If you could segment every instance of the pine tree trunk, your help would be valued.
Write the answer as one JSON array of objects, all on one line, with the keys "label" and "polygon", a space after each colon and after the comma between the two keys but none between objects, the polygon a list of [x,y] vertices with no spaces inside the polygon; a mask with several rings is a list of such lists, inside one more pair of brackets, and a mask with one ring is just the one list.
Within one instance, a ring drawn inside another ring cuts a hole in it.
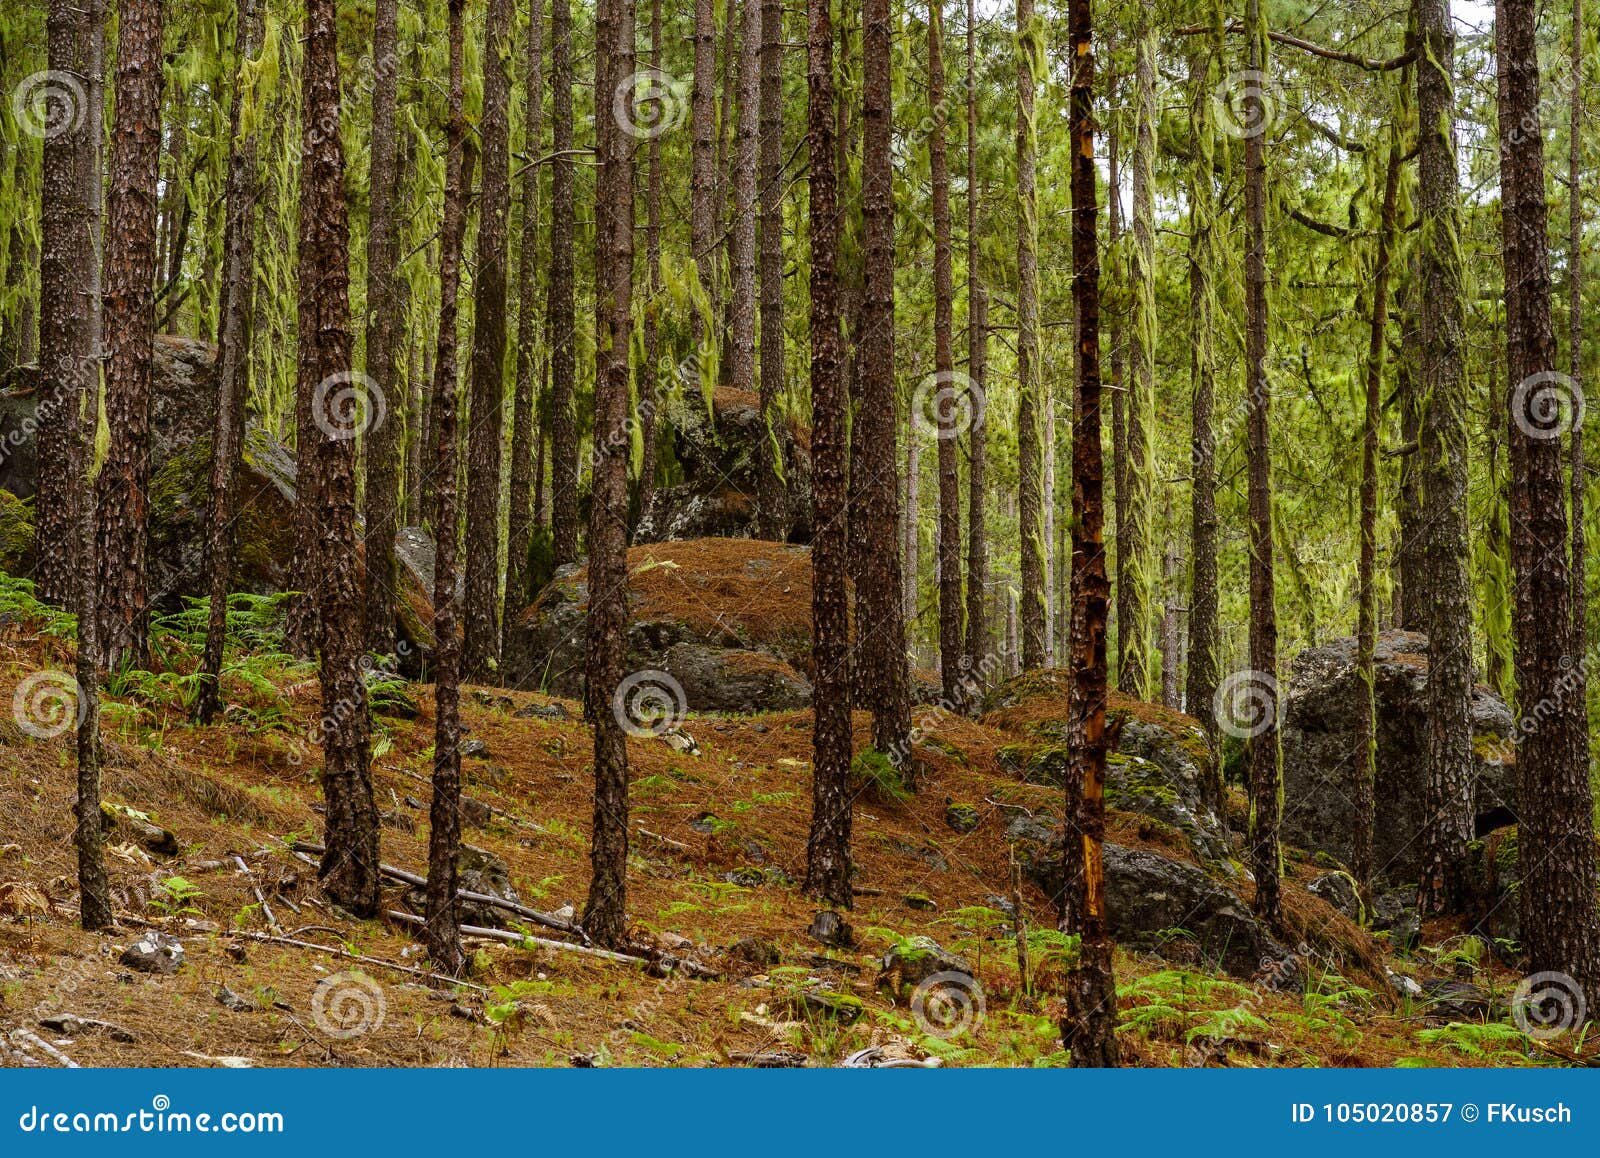
[{"label": "pine tree trunk", "polygon": [[934,226],[935,366],[937,417],[939,492],[938,536],[940,672],[943,694],[950,703],[959,702],[964,650],[962,638],[961,542],[958,410],[963,401],[972,405],[957,388],[953,352],[954,306],[949,169],[944,130],[945,83],[943,57],[943,0],[930,0],[928,32],[929,101],[935,112],[929,134]]},{"label": "pine tree trunk", "polygon": [[855,420],[857,460],[852,462],[852,472],[859,471],[859,508],[852,511],[870,548],[861,560],[857,587],[858,625],[862,625],[856,647],[860,689],[873,713],[874,747],[897,761],[903,761],[903,776],[914,781],[914,767],[908,747],[910,716],[901,552],[894,547],[899,520],[896,474],[898,462],[894,373],[894,214],[891,149],[892,133],[891,18],[888,0],[863,0],[863,128],[862,197],[864,232],[865,292],[858,355],[862,399]]},{"label": "pine tree trunk", "polygon": [[[662,133],[650,134],[647,151],[648,181],[646,196],[646,252],[648,287],[651,304],[643,310],[643,370],[638,382],[642,452],[639,472],[637,509],[641,516],[648,510],[654,491],[657,462],[656,446],[660,367],[659,305],[663,291],[661,267],[662,195]],[[651,67],[661,69],[663,30],[661,0],[651,0],[650,15]]]},{"label": "pine tree trunk", "polygon": [[[1582,348],[1583,340],[1582,273],[1583,205],[1583,134],[1584,116],[1583,0],[1572,0],[1572,22],[1569,66],[1572,79],[1569,109],[1567,280],[1568,300],[1569,374],[1574,395],[1581,398],[1583,389]],[[1587,474],[1585,459],[1584,416],[1581,411],[1575,415],[1571,435],[1570,463],[1572,528],[1570,558],[1573,574],[1572,593],[1573,642],[1570,653],[1576,656],[1588,655],[1587,554],[1586,550]]]},{"label": "pine tree trunk", "polygon": [[807,38],[810,270],[810,369],[813,471],[812,616],[814,669],[812,810],[803,892],[841,910],[852,907],[851,827],[853,794],[850,785],[852,738],[849,680],[849,611],[847,602],[848,532],[844,517],[847,496],[845,423],[847,400],[842,363],[838,274],[839,231],[834,84],[834,41],[829,0],[807,0]]},{"label": "pine tree trunk", "polygon": [[[242,445],[254,307],[254,249],[256,181],[256,138],[253,131],[241,137],[240,126],[245,89],[242,82],[236,86],[229,122],[231,147],[226,190],[223,293],[219,326],[217,415],[213,435],[206,555],[209,584],[208,622],[195,714],[200,723],[210,723],[222,706],[219,681],[226,640],[226,617],[234,546],[233,523],[236,501],[234,491]],[[239,77],[261,48],[262,18],[258,0],[239,0],[236,21],[236,51]]]},{"label": "pine tree trunk", "polygon": [[356,566],[355,491],[356,414],[341,407],[339,391],[349,380],[352,363],[348,294],[348,227],[344,194],[345,165],[340,135],[322,127],[339,123],[338,25],[335,0],[307,0],[302,84],[303,123],[298,254],[298,396],[312,401],[314,420],[300,431],[302,461],[309,457],[315,464],[313,531],[318,548],[310,560],[314,584],[306,601],[318,607],[322,709],[323,789],[326,802],[326,850],[319,870],[329,897],[359,917],[373,917],[380,910],[379,838],[369,765],[369,713],[363,672],[362,591]]},{"label": "pine tree trunk", "polygon": [[1471,694],[1473,679],[1467,505],[1467,395],[1464,368],[1464,300],[1454,119],[1454,36],[1448,0],[1417,0],[1418,34],[1422,50],[1417,70],[1421,309],[1419,383],[1426,406],[1419,444],[1428,587],[1429,697],[1428,771],[1419,888],[1419,910],[1432,914],[1460,907],[1465,901],[1467,844],[1473,839]]},{"label": "pine tree trunk", "polygon": [[1127,493],[1123,511],[1128,538],[1119,540],[1119,582],[1127,591],[1127,618],[1119,622],[1119,687],[1138,700],[1151,696],[1152,624],[1155,598],[1153,536],[1156,314],[1154,272],[1154,160],[1156,149],[1155,43],[1148,22],[1148,7],[1141,7],[1135,42],[1135,134],[1132,158],[1132,244],[1129,254],[1129,282],[1132,310],[1128,347],[1132,386],[1126,405]]},{"label": "pine tree trunk", "polygon": [[[732,170],[733,217],[730,232],[730,264],[732,279],[730,305],[730,382],[735,389],[752,396],[757,393],[755,342],[757,309],[757,258],[759,135],[759,65],[762,0],[740,0],[740,49],[737,64],[737,125]],[[770,465],[770,441],[764,439],[758,453],[758,461]],[[771,485],[758,481],[757,510],[760,519],[760,497]]]},{"label": "pine tree trunk", "polygon": [[782,404],[787,394],[783,290],[784,250],[783,27],[784,9],[782,0],[762,0],[760,75],[760,396],[768,437],[762,442],[757,509],[760,538],[786,540],[790,518],[775,429],[783,420]]},{"label": "pine tree trunk", "polygon": [[[627,938],[625,873],[628,851],[628,768],[623,713],[613,707],[613,696],[621,692],[626,667],[627,599],[626,545],[628,510],[627,481],[633,239],[632,137],[617,124],[603,124],[600,136],[602,163],[597,190],[598,235],[604,242],[597,252],[597,301],[601,338],[597,370],[593,499],[590,512],[589,603],[586,646],[586,710],[594,729],[594,809],[591,853],[592,875],[582,923],[588,935],[603,946],[620,946]],[[607,92],[634,72],[635,11],[633,0],[602,0],[596,33],[597,45],[606,64]]]},{"label": "pine tree trunk", "polygon": [[[513,666],[509,653],[515,637],[514,624],[530,600],[527,569],[532,540],[535,481],[535,443],[539,436],[535,415],[540,375],[538,290],[539,182],[542,166],[528,164],[522,176],[518,292],[518,320],[505,588],[501,620],[500,652],[508,667]],[[541,154],[543,91],[543,0],[532,0],[528,33],[524,103],[524,151],[532,161]]]},{"label": "pine tree trunk", "polygon": [[1016,0],[1017,74],[1016,150],[1018,243],[1017,250],[1018,287],[1017,300],[1018,452],[1022,662],[1025,671],[1045,665],[1047,650],[1047,618],[1043,524],[1043,453],[1041,382],[1039,359],[1039,300],[1037,246],[1038,229],[1036,179],[1037,134],[1035,118],[1036,70],[1043,57],[1042,26],[1035,15],[1033,0]]},{"label": "pine tree trunk", "polygon": [[1070,102],[1073,289],[1078,332],[1076,424],[1073,441],[1072,681],[1070,694],[1071,758],[1067,787],[1063,861],[1069,897],[1063,897],[1061,930],[1081,937],[1080,960],[1069,978],[1062,1038],[1075,1068],[1116,1066],[1121,1060],[1116,1035],[1117,1002],[1104,891],[1103,847],[1105,816],[1103,785],[1109,739],[1106,726],[1107,668],[1106,636],[1110,594],[1103,543],[1103,476],[1099,355],[1099,260],[1095,227],[1096,177],[1093,142],[1093,74],[1091,0],[1071,0],[1069,11],[1072,67]]},{"label": "pine tree trunk", "polygon": [[578,556],[578,450],[574,395],[576,367],[573,267],[574,223],[574,163],[569,153],[573,146],[572,69],[572,25],[570,0],[551,0],[552,139],[552,221],[548,319],[551,365],[551,490],[553,559],[558,567],[575,561]]},{"label": "pine tree trunk", "polygon": [[483,109],[479,123],[483,169],[474,282],[474,328],[469,416],[466,521],[463,680],[480,683],[492,681],[499,661],[500,496],[507,313],[507,267],[509,192],[509,114],[512,48],[512,0],[490,0],[483,52]]},{"label": "pine tree trunk", "polygon": [[[697,265],[699,286],[709,308],[716,293],[716,247],[720,241],[716,233],[716,181],[715,162],[716,0],[695,0],[693,37],[694,45],[694,63],[691,99],[692,131],[691,182],[691,252]],[[715,308],[704,320],[703,344],[713,344]]]},{"label": "pine tree trunk", "polygon": [[[1266,195],[1264,137],[1269,116],[1262,110],[1247,107],[1240,116],[1243,123],[1263,126],[1245,138],[1245,201],[1246,235],[1245,276],[1250,605],[1249,646],[1251,682],[1268,689],[1272,703],[1250,729],[1245,742],[1251,801],[1250,866],[1255,876],[1254,912],[1275,928],[1280,922],[1280,832],[1282,769],[1277,713],[1277,629],[1274,583],[1274,540],[1270,451],[1270,389],[1265,366],[1269,330],[1266,291]],[[1258,0],[1248,0],[1248,72],[1263,73],[1268,66],[1265,25]],[[1263,100],[1258,91],[1245,94],[1245,102]]]},{"label": "pine tree trunk", "polygon": [[435,607],[435,736],[430,814],[428,887],[425,914],[425,941],[435,969],[458,976],[465,967],[457,896],[461,795],[459,689],[461,649],[457,604],[458,446],[456,389],[457,321],[461,257],[466,220],[466,198],[463,155],[466,127],[463,106],[463,0],[450,0],[448,8],[449,79],[444,212],[440,238],[440,307],[432,392],[437,400],[433,462],[436,545],[433,598]]},{"label": "pine tree trunk", "polygon": [[1402,155],[1399,133],[1392,128],[1379,220],[1376,257],[1373,266],[1370,334],[1365,371],[1365,409],[1360,506],[1358,580],[1357,669],[1363,688],[1363,706],[1356,720],[1352,798],[1355,806],[1350,869],[1363,903],[1370,904],[1373,873],[1373,833],[1375,817],[1376,738],[1375,655],[1377,629],[1376,542],[1378,462],[1382,408],[1383,365],[1388,306],[1388,288]]},{"label": "pine tree trunk", "polygon": [[[1117,688],[1127,690],[1127,672],[1132,662],[1129,651],[1130,641],[1134,637],[1132,603],[1131,516],[1127,393],[1124,369],[1128,349],[1123,340],[1118,309],[1112,308],[1105,311],[1110,352],[1113,501],[1113,534],[1116,546],[1115,621],[1117,636]],[[1125,280],[1120,159],[1117,119],[1113,116],[1107,142],[1108,192],[1108,252],[1111,256],[1108,279],[1116,288]],[[1114,73],[1108,80],[1113,104],[1117,101],[1117,78]]]},{"label": "pine tree trunk", "polygon": [[120,6],[116,80],[116,117],[112,135],[106,254],[106,418],[110,441],[97,479],[99,592],[99,658],[105,668],[148,667],[148,597],[146,567],[148,532],[151,348],[154,320],[155,207],[161,138],[163,0],[132,0]]},{"label": "pine tree trunk", "polygon": [[1210,107],[1219,69],[1220,37],[1214,37],[1212,43],[1191,58],[1191,120],[1194,149],[1190,178],[1189,287],[1192,400],[1191,415],[1191,567],[1189,603],[1189,632],[1184,710],[1202,722],[1211,753],[1206,772],[1205,796],[1212,809],[1222,814],[1223,782],[1214,704],[1219,675],[1218,517],[1216,507],[1216,451],[1213,416],[1216,364],[1215,318],[1216,308],[1215,276],[1220,261],[1216,236],[1216,142]]},{"label": "pine tree trunk", "polygon": [[1563,972],[1586,994],[1600,994],[1600,935],[1595,908],[1596,866],[1586,713],[1586,675],[1583,663],[1571,660],[1572,569],[1557,544],[1568,544],[1560,419],[1550,422],[1559,393],[1562,384],[1551,379],[1556,361],[1547,242],[1548,213],[1540,125],[1540,78],[1536,46],[1536,9],[1530,0],[1499,0],[1496,6],[1496,39],[1511,461],[1511,543],[1515,582],[1515,633],[1518,686],[1525,717],[1539,721],[1525,736],[1518,754],[1520,923],[1528,973]]},{"label": "pine tree trunk", "polygon": [[406,390],[400,371],[403,334],[397,303],[396,268],[399,256],[400,186],[395,123],[398,93],[398,0],[376,0],[374,11],[372,119],[370,139],[369,228],[367,243],[366,340],[367,387],[384,403],[385,418],[366,430],[365,532],[364,536],[366,645],[376,655],[391,655],[395,646],[397,568],[395,551],[401,466],[401,406]]},{"label": "pine tree trunk", "polygon": [[[100,140],[92,128],[87,89],[58,83],[46,92],[41,190],[39,328],[40,395],[36,441],[37,481],[35,501],[36,541],[74,545],[80,475],[73,473],[87,400],[97,392],[102,350],[95,345],[92,296],[84,292],[84,272],[95,265],[95,237],[100,230],[92,196]],[[84,78],[92,72],[93,26],[86,9],[70,0],[50,0],[47,12],[48,65],[53,74]],[[70,549],[40,551],[35,576],[38,597],[59,607],[73,607],[78,599],[80,562]]]}]

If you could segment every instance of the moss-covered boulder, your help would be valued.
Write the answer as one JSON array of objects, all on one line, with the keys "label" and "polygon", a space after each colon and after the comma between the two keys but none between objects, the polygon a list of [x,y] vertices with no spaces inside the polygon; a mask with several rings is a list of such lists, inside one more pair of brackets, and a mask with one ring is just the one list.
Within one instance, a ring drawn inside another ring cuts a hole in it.
[{"label": "moss-covered boulder", "polygon": [[[756,712],[804,707],[810,703],[811,562],[808,548],[747,539],[705,539],[635,546],[628,552],[629,586],[628,667],[633,671],[664,671],[682,690],[681,708],[694,711]],[[565,567],[519,619],[508,655],[508,679],[514,684],[577,697],[582,691],[588,586],[586,566]]]},{"label": "moss-covered boulder", "polygon": [[716,388],[709,413],[697,387],[686,391],[663,411],[661,424],[669,441],[661,460],[674,478],[654,491],[650,504],[641,514],[635,537],[637,542],[658,542],[716,537],[751,537],[755,534],[760,447],[770,437],[780,456],[787,494],[784,539],[796,543],[810,542],[811,472],[809,431],[793,419],[779,422],[770,434],[756,394],[725,387]]}]

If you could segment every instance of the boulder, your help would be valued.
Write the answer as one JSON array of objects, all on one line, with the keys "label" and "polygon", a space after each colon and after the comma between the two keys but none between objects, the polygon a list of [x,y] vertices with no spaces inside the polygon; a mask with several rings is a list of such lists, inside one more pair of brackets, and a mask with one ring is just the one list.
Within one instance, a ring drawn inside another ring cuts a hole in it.
[{"label": "boulder", "polygon": [[[754,536],[757,511],[759,448],[768,436],[757,394],[725,387],[715,389],[709,414],[697,383],[665,407],[661,417],[669,433],[671,457],[681,470],[682,481],[656,489],[636,528],[635,542],[647,543],[715,537],[749,538]],[[791,418],[778,423],[772,434],[781,455],[787,494],[786,540],[797,544],[810,542],[810,432]]]},{"label": "boulder", "polygon": [[1353,922],[1362,923],[1364,911],[1354,880],[1348,873],[1336,870],[1326,873],[1312,881],[1307,887],[1308,892],[1322,899]]},{"label": "boulder", "polygon": [[[1124,947],[1152,952],[1182,963],[1220,969],[1236,977],[1251,978],[1292,956],[1253,916],[1246,901],[1195,865],[1153,852],[1104,844],[1106,910],[1112,937]],[[1016,842],[1022,871],[1053,899],[1064,888],[1060,831],[1043,830],[1049,839],[1039,841],[1043,825],[1020,817],[1007,831]]]},{"label": "boulder", "polygon": [[[494,854],[476,846],[463,843],[457,855],[458,889],[493,896],[506,901],[521,904],[521,899],[512,885],[509,869],[505,862]],[[507,911],[487,904],[463,899],[459,904],[462,923],[484,927],[504,927],[512,917]],[[419,887],[406,891],[406,904],[419,914],[425,910],[425,891]]]},{"label": "boulder", "polygon": [[176,938],[154,930],[148,930],[122,952],[120,959],[121,963],[137,971],[162,975],[171,975],[176,973],[184,961],[184,948]]},{"label": "boulder", "polygon": [[[1282,835],[1285,843],[1327,853],[1347,864],[1352,858],[1351,835],[1355,828],[1352,785],[1356,719],[1364,704],[1354,639],[1345,637],[1305,650],[1293,661],[1285,705],[1280,705],[1286,807]],[[1427,775],[1428,656],[1425,635],[1390,630],[1379,635],[1375,657],[1376,738],[1377,744],[1375,799],[1381,803],[1375,815],[1373,857],[1380,883],[1413,883],[1417,877]],[[1482,685],[1473,689],[1471,711],[1474,736],[1473,796],[1479,836],[1514,820],[1516,792],[1515,750],[1508,741],[1515,723],[1506,703]]]},{"label": "boulder", "polygon": [[[217,392],[214,373],[216,347],[207,342],[171,335],[158,335],[152,343],[151,413],[151,466],[154,473],[172,456],[201,438],[210,438],[215,422]],[[39,376],[37,366],[20,367],[10,378],[10,388],[0,395],[0,488],[25,499],[33,496],[36,489],[36,455],[34,438],[39,420]]]},{"label": "boulder", "polygon": [[879,963],[881,983],[885,981],[894,983],[891,987],[899,991],[907,987],[914,989],[938,974],[951,973],[971,978],[973,974],[972,967],[965,957],[944,949],[930,937],[918,935],[896,943],[890,947]]},{"label": "boulder", "polygon": [[[707,539],[636,546],[628,551],[629,591],[628,668],[632,671],[661,671],[679,686],[661,679],[682,710],[754,712],[801,708],[809,705],[811,564],[808,548],[753,540]],[[564,567],[516,623],[517,641],[507,654],[523,658],[507,665],[509,683],[574,698],[582,696],[588,580],[585,566]]]}]

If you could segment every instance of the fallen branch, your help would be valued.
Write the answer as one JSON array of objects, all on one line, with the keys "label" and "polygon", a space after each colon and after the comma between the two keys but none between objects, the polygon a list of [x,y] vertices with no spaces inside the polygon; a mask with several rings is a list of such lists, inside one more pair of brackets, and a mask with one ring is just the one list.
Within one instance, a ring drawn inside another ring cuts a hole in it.
[{"label": "fallen branch", "polygon": [[[458,899],[491,906],[511,913],[549,928],[581,937],[587,945],[588,939],[580,926],[549,913],[542,912],[509,900],[492,895],[462,889],[457,892]],[[427,878],[388,864],[379,864],[381,875],[420,888],[427,888]],[[321,855],[326,851],[322,845],[309,842],[297,841],[290,846],[292,851],[303,856],[307,853]]]},{"label": "fallen branch", "polygon": [[410,975],[452,984],[484,993],[489,992],[486,988],[445,975],[376,958],[349,952],[341,947],[332,947],[306,941],[241,930],[230,930],[226,935],[254,941],[316,951],[363,964],[375,966]]},{"label": "fallen branch", "polygon": [[[584,945],[577,945],[510,931],[463,924],[459,928],[463,935],[483,937],[521,945],[530,944],[548,948],[578,953],[616,962],[649,966],[651,962],[645,958]],[[414,914],[390,910],[386,916],[403,923],[418,926],[426,925],[425,919]]]},{"label": "fallen branch", "polygon": [[56,1047],[30,1031],[21,1029],[12,1031],[12,1039],[21,1041],[39,1050],[66,1068],[73,1069],[81,1068],[78,1063]]},{"label": "fallen branch", "polygon": [[255,880],[250,870],[241,856],[235,855],[233,859],[242,875],[246,878],[256,897],[269,926],[275,934],[281,934],[281,928],[259,885]]}]

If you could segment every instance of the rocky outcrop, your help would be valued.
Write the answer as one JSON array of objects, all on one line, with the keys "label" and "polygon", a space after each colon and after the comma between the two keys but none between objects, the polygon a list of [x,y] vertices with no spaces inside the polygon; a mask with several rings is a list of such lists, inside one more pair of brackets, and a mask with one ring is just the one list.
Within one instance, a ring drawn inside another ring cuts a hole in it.
[{"label": "rocky outcrop", "polygon": [[[1305,650],[1293,661],[1281,723],[1285,801],[1283,837],[1286,843],[1329,854],[1348,864],[1355,821],[1352,787],[1356,721],[1364,703],[1353,637]],[[1408,883],[1416,880],[1427,778],[1428,657],[1425,635],[1391,630],[1380,635],[1375,655],[1375,681],[1377,754],[1375,796],[1380,803],[1374,824],[1374,860],[1381,882]],[[1480,835],[1515,818],[1516,779],[1513,748],[1506,741],[1515,723],[1504,701],[1482,686],[1474,688],[1471,711],[1474,733],[1473,796]]]},{"label": "rocky outcrop", "polygon": [[[751,540],[709,539],[638,546],[628,552],[629,592],[628,668],[666,672],[682,689],[685,710],[753,712],[799,708],[809,705],[811,564],[808,548]],[[565,567],[522,616],[510,655],[525,657],[507,673],[511,683],[576,698],[582,691],[588,586],[586,567]]]},{"label": "rocky outcrop", "polygon": [[[715,537],[748,538],[755,534],[759,448],[768,436],[757,394],[722,387],[715,390],[709,415],[696,383],[662,412],[662,420],[670,431],[671,453],[682,473],[682,481],[656,489],[636,528],[635,542],[647,543]],[[781,421],[771,433],[780,451],[787,494],[787,542],[810,542],[811,466],[808,432],[795,421]]]}]

